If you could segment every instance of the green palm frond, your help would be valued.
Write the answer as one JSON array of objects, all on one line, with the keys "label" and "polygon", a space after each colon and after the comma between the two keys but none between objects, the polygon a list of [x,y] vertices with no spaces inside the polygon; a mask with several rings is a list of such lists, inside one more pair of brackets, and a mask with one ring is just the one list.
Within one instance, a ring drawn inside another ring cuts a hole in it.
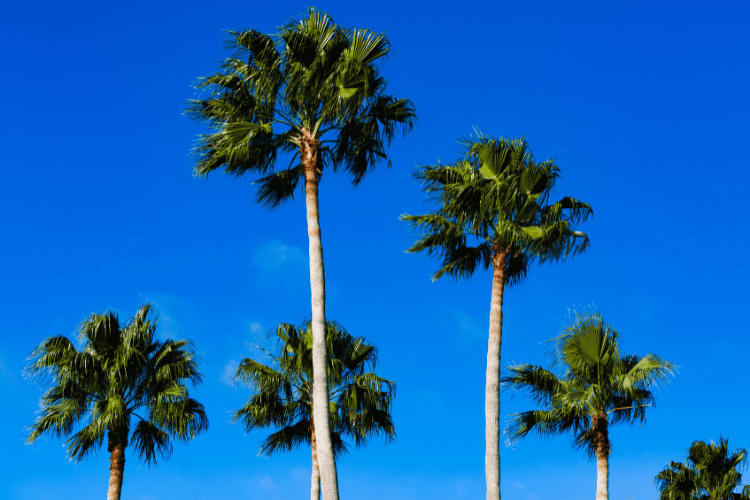
[{"label": "green palm frond", "polygon": [[570,430],[579,431],[584,429],[585,415],[571,411],[556,408],[548,410],[536,410],[513,414],[508,417],[509,423],[505,432],[510,443],[514,443],[525,437],[531,433],[537,434],[541,437],[557,435]]},{"label": "green palm frond", "polygon": [[141,460],[146,462],[150,468],[152,463],[156,464],[156,455],[158,454],[164,459],[168,459],[172,452],[173,448],[168,433],[158,427],[152,423],[144,420],[140,420],[132,434],[130,442],[138,453]]},{"label": "green palm frond", "polygon": [[503,391],[525,389],[536,403],[546,406],[551,404],[553,399],[562,389],[560,380],[551,372],[538,366],[523,364],[522,365],[512,366],[507,369],[512,374],[501,378],[500,383]]},{"label": "green palm frond", "polygon": [[260,184],[256,196],[256,201],[268,209],[272,209],[293,198],[296,189],[300,179],[304,177],[304,171],[302,165],[298,165],[292,168],[274,173],[257,180],[252,184]]},{"label": "green palm frond", "polygon": [[611,326],[605,323],[598,312],[587,312],[582,315],[574,311],[574,316],[571,326],[566,327],[562,334],[548,342],[555,342],[553,354],[553,367],[562,363],[571,370],[574,375],[589,383],[597,383],[605,373],[610,373],[619,357],[618,342],[619,334]]},{"label": "green palm frond", "polygon": [[106,428],[101,421],[95,421],[84,427],[67,440],[69,457],[78,462],[86,458],[93,452],[100,448],[103,442],[105,436]]},{"label": "green palm frond", "polygon": [[307,444],[311,443],[311,435],[310,418],[305,418],[285,426],[279,430],[269,435],[263,443],[258,454],[259,456],[262,454],[266,456],[270,456],[277,452],[291,451],[303,444]]}]

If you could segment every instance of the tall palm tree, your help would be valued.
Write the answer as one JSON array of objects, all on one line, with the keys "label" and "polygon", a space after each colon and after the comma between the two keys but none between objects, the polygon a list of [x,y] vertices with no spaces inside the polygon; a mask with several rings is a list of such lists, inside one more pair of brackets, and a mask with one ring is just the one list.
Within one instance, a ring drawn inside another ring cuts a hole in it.
[{"label": "tall palm tree", "polygon": [[487,486],[486,500],[500,500],[499,418],[500,412],[499,387],[503,313],[503,296],[505,287],[519,284],[526,276],[531,261],[555,261],[584,251],[589,245],[588,236],[573,229],[573,225],[588,218],[593,212],[589,205],[567,196],[551,206],[546,204],[550,192],[559,176],[559,169],[552,160],[536,163],[525,140],[494,139],[480,134],[476,142],[462,141],[466,154],[464,159],[450,165],[429,165],[418,170],[416,177],[423,180],[428,197],[440,206],[435,212],[419,216],[406,215],[401,217],[425,233],[407,252],[427,251],[430,256],[442,258],[441,268],[432,276],[435,280],[445,275],[468,278],[480,267],[493,269],[485,395],[486,440],[485,467]]},{"label": "tall palm tree", "polygon": [[610,425],[625,422],[632,424],[645,421],[645,409],[655,404],[655,398],[648,388],[657,381],[666,382],[676,366],[652,354],[641,358],[635,355],[621,357],[618,344],[619,334],[596,313],[588,312],[582,315],[576,313],[572,322],[554,341],[553,366],[564,365],[564,376],[559,378],[547,369],[525,364],[509,367],[510,375],[501,380],[504,389],[525,389],[543,409],[511,415],[507,432],[510,442],[515,442],[533,431],[541,435],[555,435],[570,431],[575,433],[574,447],[585,450],[590,458],[596,457],[597,467],[596,500],[608,500],[609,457],[611,446],[608,431]]},{"label": "tall palm tree", "polygon": [[[125,449],[132,444],[146,464],[156,463],[156,453],[167,459],[172,451],[171,439],[178,438],[186,442],[208,428],[208,420],[203,405],[189,397],[185,382],[189,380],[195,387],[201,380],[190,341],[155,340],[157,318],[149,314],[152,306],[146,303],[126,325],[120,325],[117,313],[93,314],[79,326],[81,346],[78,350],[66,336],[48,337],[31,353],[28,374],[40,377],[51,376],[53,383],[42,399],[41,415],[30,428],[29,444],[45,433],[60,437],[71,434],[76,423],[82,420],[90,422],[67,440],[69,456],[78,462],[100,447],[107,434],[110,457],[110,475],[107,500],[120,500],[125,460]],[[131,419],[134,415],[138,420],[131,435]]]},{"label": "tall palm tree", "polygon": [[[345,29],[336,25],[327,13],[311,8],[307,18],[285,25],[272,34],[264,34],[254,30],[231,32],[227,48],[237,49],[235,55],[225,60],[219,73],[203,79],[197,87],[211,89],[209,99],[188,101],[187,114],[215,129],[214,133],[202,136],[195,150],[198,160],[194,171],[198,177],[221,168],[228,174],[241,176],[249,172],[261,174],[256,200],[269,208],[274,208],[292,198],[300,180],[304,179],[309,245],[313,338],[314,386],[319,395],[314,397],[319,405],[324,405],[327,391],[325,372],[325,280],[318,203],[319,182],[325,166],[344,169],[352,175],[352,182],[356,187],[377,162],[388,159],[384,149],[394,138],[397,128],[410,132],[415,118],[415,109],[409,100],[386,95],[386,81],[380,76],[377,64],[390,53],[387,36],[363,29]],[[328,431],[319,436],[320,457],[325,500],[339,500],[334,457]],[[287,169],[274,170],[279,153],[292,153]],[[328,413],[322,412],[315,415],[316,429],[329,429]]]},{"label": "tall palm tree", "polygon": [[740,494],[733,491],[741,485],[740,466],[746,465],[748,452],[744,449],[737,450],[730,454],[728,448],[728,439],[721,437],[719,443],[698,441],[693,442],[689,449],[686,463],[673,462],[656,476],[655,481],[658,485],[660,490],[659,500],[750,500],[750,485],[745,485]]},{"label": "tall palm tree", "polygon": [[[313,334],[311,321],[297,328],[289,324],[281,324],[275,331],[278,343],[278,356],[271,354],[260,346],[256,346],[268,354],[278,366],[274,369],[249,358],[242,359],[234,378],[258,390],[242,408],[234,414],[233,421],[243,420],[247,432],[257,428],[265,428],[272,425],[281,429],[266,438],[259,454],[269,456],[278,451],[289,451],[304,443],[310,443],[312,450],[312,471],[311,500],[318,500],[320,496],[320,476],[317,452],[317,442],[321,433],[316,434],[313,416],[314,403],[312,391],[313,373],[312,352]],[[388,442],[396,437],[390,413],[392,399],[395,395],[395,383],[379,377],[374,372],[363,372],[368,365],[373,371],[377,363],[377,352],[375,347],[366,343],[363,337],[354,338],[335,322],[328,322],[326,331],[328,395],[327,403],[334,455],[338,456],[348,451],[341,435],[353,437],[357,446],[366,445],[367,437],[383,431]]]}]

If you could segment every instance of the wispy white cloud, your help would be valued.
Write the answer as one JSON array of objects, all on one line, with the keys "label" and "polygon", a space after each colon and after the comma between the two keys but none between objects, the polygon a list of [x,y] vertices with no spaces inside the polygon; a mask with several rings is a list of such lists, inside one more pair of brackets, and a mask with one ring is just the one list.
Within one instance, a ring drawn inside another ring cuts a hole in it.
[{"label": "wispy white cloud", "polygon": [[476,319],[459,310],[453,310],[452,313],[454,323],[457,327],[457,332],[463,337],[470,340],[475,340],[484,338],[486,336],[486,332],[482,328]]},{"label": "wispy white cloud", "polygon": [[255,253],[252,258],[251,263],[256,266],[268,271],[276,271],[290,265],[303,264],[307,264],[307,256],[300,248],[290,244],[286,244],[278,240],[272,240],[262,245]]},{"label": "wispy white cloud", "polygon": [[272,491],[277,489],[276,485],[273,481],[270,476],[264,476],[258,481],[257,486],[267,491]]},{"label": "wispy white cloud", "polygon": [[309,484],[311,480],[312,471],[311,467],[307,468],[299,466],[295,467],[291,471],[291,475],[295,483]]},{"label": "wispy white cloud", "polygon": [[276,240],[272,240],[259,247],[253,255],[250,262],[257,269],[256,280],[256,285],[263,288],[275,288],[280,286],[284,288],[296,288],[308,284],[309,277],[308,254],[298,247]]},{"label": "wispy white cloud", "polygon": [[519,481],[515,480],[512,480],[510,481],[513,486],[520,490],[522,490],[526,489],[526,488],[525,484],[524,484]]},{"label": "wispy white cloud", "polygon": [[230,387],[234,387],[236,385],[233,378],[239,365],[239,361],[233,359],[225,364],[221,372],[220,379],[221,383],[226,386]]},{"label": "wispy white cloud", "polygon": [[150,293],[142,296],[144,302],[148,301],[154,304],[155,308],[154,312],[158,315],[158,321],[157,334],[159,338],[164,339],[168,338],[177,339],[190,338],[190,333],[185,329],[185,325],[194,324],[194,309],[186,301],[181,298],[171,294],[161,293]]},{"label": "wispy white cloud", "polygon": [[0,350],[0,394],[8,396],[11,392],[17,392],[20,388],[19,380],[20,378],[20,373],[16,373],[14,369],[12,369],[10,364],[7,359],[4,352]]}]

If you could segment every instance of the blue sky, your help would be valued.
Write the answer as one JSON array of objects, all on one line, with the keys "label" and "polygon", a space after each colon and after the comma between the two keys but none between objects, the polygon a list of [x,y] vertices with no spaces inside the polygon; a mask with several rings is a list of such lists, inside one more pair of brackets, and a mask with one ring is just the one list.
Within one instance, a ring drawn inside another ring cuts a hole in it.
[{"label": "blue sky", "polygon": [[[428,211],[419,184],[408,176],[416,165],[456,159],[458,138],[478,129],[495,136],[526,137],[538,158],[555,157],[563,171],[552,197],[573,196],[593,205],[595,217],[579,227],[592,238],[589,252],[559,265],[535,267],[526,282],[505,294],[502,363],[548,364],[543,343],[560,332],[570,310],[595,306],[620,335],[624,353],[654,353],[681,367],[670,383],[654,390],[658,401],[643,427],[618,426],[611,429],[610,499],[623,500],[655,499],[654,476],[673,460],[682,461],[691,442],[729,436],[730,447],[749,447],[747,364],[748,205],[741,189],[750,182],[746,146],[750,129],[749,6],[744,2],[548,2],[434,2],[429,5],[386,1],[375,4],[332,2],[317,4],[339,24],[388,32],[394,54],[382,68],[392,94],[413,100],[420,118],[412,133],[389,149],[394,168],[379,167],[355,190],[344,175],[326,174],[319,192],[327,287],[327,317],[379,347],[378,373],[398,384],[393,416],[397,437],[392,445],[377,439],[338,461],[341,497],[411,499],[484,497],[484,388],[490,294],[490,273],[479,273],[471,281],[429,280],[438,262],[403,252],[417,237],[398,217]],[[3,215],[0,350],[0,440],[1,498],[24,500],[35,498],[84,499],[104,497],[109,473],[107,449],[77,465],[68,461],[61,439],[51,438],[26,446],[24,428],[34,421],[42,388],[21,376],[27,354],[48,335],[70,335],[90,313],[116,309],[126,319],[147,299],[156,303],[162,336],[193,339],[200,353],[205,381],[193,395],[207,407],[211,429],[188,445],[177,444],[170,460],[149,469],[128,453],[122,499],[233,498],[293,499],[310,495],[310,448],[267,459],[255,456],[268,431],[247,433],[228,419],[251,396],[249,390],[231,386],[227,375],[241,358],[259,354],[247,346],[281,322],[298,323],[311,313],[304,198],[271,212],[253,204],[253,179],[212,174],[207,181],[194,179],[189,151],[204,128],[182,116],[184,100],[195,96],[190,83],[213,72],[225,57],[223,29],[253,28],[269,32],[310,6],[302,2],[47,3],[16,3],[6,9],[1,26],[3,118],[0,128],[3,153],[0,210]],[[550,440],[533,437],[501,450],[503,500],[574,499],[595,495],[596,467],[563,436]],[[501,418],[535,407],[530,399],[501,394]]]}]

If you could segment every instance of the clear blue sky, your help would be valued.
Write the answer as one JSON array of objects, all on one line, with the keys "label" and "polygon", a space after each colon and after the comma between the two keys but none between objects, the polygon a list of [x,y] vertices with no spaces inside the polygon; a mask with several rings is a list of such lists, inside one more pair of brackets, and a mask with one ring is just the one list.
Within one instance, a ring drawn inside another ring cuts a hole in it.
[{"label": "clear blue sky", "polygon": [[[413,100],[420,118],[412,134],[391,146],[392,170],[380,166],[355,190],[345,176],[325,175],[319,192],[327,284],[327,316],[379,347],[378,373],[398,384],[393,416],[398,438],[390,446],[377,439],[338,461],[341,499],[474,499],[484,497],[484,389],[490,293],[490,273],[481,273],[469,282],[429,281],[438,262],[403,252],[416,237],[398,215],[428,211],[419,185],[408,176],[416,165],[456,159],[456,139],[477,127],[489,135],[526,136],[538,158],[555,157],[564,171],[553,196],[573,196],[593,205],[596,218],[579,227],[591,236],[591,251],[563,264],[533,268],[526,283],[506,293],[502,362],[547,364],[543,342],[559,333],[571,308],[583,310],[592,303],[620,333],[623,352],[644,355],[652,352],[681,366],[671,383],[654,390],[658,401],[643,427],[613,426],[610,482],[611,500],[654,499],[653,477],[673,460],[682,461],[691,442],[729,436],[730,446],[750,448],[748,384],[748,202],[748,174],[750,7],[746,2],[550,2],[431,2],[327,2],[319,5],[339,24],[388,32],[395,53],[382,68],[392,94]],[[228,419],[250,396],[249,390],[230,386],[227,375],[242,357],[259,355],[247,346],[281,322],[297,323],[311,313],[303,197],[271,213],[253,203],[252,178],[236,179],[213,173],[207,181],[194,179],[189,151],[202,127],[181,116],[184,100],[195,96],[190,83],[213,72],[225,57],[223,29],[253,28],[269,32],[310,6],[300,2],[51,3],[13,2],[0,20],[2,180],[0,184],[2,287],[0,298],[0,450],[0,499],[100,499],[106,494],[109,461],[106,450],[78,465],[67,461],[62,439],[50,438],[25,446],[25,427],[35,419],[42,388],[21,377],[27,354],[46,336],[73,332],[90,313],[113,309],[127,319],[146,299],[156,302],[162,335],[193,340],[201,354],[205,383],[193,393],[207,408],[211,429],[188,445],[177,443],[171,459],[149,469],[128,452],[122,499],[244,498],[297,499],[309,496],[311,461],[309,448],[268,459],[255,456],[267,431],[248,433]],[[593,498],[596,467],[563,436],[548,441],[533,437],[501,450],[503,500]],[[501,418],[534,407],[531,400],[502,393]]]}]

